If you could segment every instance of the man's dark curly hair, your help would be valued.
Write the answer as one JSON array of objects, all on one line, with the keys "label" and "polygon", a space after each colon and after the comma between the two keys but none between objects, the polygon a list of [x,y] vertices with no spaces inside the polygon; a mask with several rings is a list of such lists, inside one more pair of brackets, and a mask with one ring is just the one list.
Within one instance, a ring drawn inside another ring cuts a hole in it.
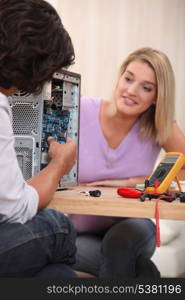
[{"label": "man's dark curly hair", "polygon": [[55,9],[47,2],[43,0],[0,0],[0,86],[6,89],[13,87],[32,93],[40,92],[44,83],[51,80],[54,73],[64,67],[69,67],[74,61],[75,55],[71,39],[68,33],[65,29]]}]

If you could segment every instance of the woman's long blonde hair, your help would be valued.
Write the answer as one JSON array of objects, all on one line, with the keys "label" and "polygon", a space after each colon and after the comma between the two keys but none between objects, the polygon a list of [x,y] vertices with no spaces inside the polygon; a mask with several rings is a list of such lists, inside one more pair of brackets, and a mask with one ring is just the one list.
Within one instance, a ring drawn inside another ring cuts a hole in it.
[{"label": "woman's long blonde hair", "polygon": [[118,79],[113,95],[112,104],[115,103],[115,91],[117,87],[118,81],[125,71],[128,65],[133,61],[138,60],[142,61],[146,63],[154,70],[156,78],[157,83],[156,100],[156,104],[151,106],[147,111],[143,112],[140,118],[140,136],[143,138],[152,138],[161,145],[166,141],[170,134],[174,118],[175,108],[175,84],[174,73],[170,62],[167,56],[162,52],[155,49],[149,48],[141,48],[131,53],[122,64],[119,72]]}]

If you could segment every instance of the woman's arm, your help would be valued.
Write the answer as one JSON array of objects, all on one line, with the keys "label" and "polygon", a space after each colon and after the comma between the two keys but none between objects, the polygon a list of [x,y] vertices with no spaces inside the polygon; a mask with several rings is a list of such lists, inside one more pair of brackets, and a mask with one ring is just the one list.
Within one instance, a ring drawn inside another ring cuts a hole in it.
[{"label": "woman's arm", "polygon": [[135,188],[136,186],[136,184],[144,184],[144,183],[147,178],[148,177],[140,176],[139,177],[135,177],[126,179],[122,179],[108,180],[97,181],[89,183],[81,183],[81,185],[92,186],[99,186],[116,187],[131,187]]},{"label": "woman's arm", "polygon": [[[167,152],[180,152],[184,154],[185,154],[185,136],[181,129],[179,127],[175,121],[172,128],[172,132],[170,136],[166,142],[163,146],[164,150]],[[178,176],[180,180],[185,180],[185,164],[179,173]]]},{"label": "woman's arm", "polygon": [[172,131],[170,136],[167,140],[163,146],[164,150],[167,152],[181,152],[185,154],[185,136],[181,129],[179,127],[176,122],[174,122],[172,127]]}]

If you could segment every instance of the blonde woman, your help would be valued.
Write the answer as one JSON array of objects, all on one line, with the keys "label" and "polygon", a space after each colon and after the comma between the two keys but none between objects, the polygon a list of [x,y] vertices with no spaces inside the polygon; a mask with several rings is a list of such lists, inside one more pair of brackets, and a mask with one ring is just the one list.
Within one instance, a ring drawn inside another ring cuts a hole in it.
[{"label": "blonde woman", "polygon": [[[111,101],[86,97],[81,98],[81,107],[79,175],[79,181],[90,186],[113,186],[118,187],[122,186],[135,187],[136,183],[142,183],[151,173],[158,155],[162,148],[166,151],[177,151],[185,153],[185,137],[176,123],[174,114],[175,86],[174,74],[168,57],[160,51],[149,48],[143,48],[135,51],[128,56],[121,66],[116,86]],[[150,219],[124,218],[117,218],[94,216],[84,216],[72,215],[70,217],[78,232],[77,246],[78,250],[77,261],[75,268],[82,271],[90,272],[99,277],[123,278],[128,277],[156,277],[160,275],[150,259],[155,249],[155,226]]]}]

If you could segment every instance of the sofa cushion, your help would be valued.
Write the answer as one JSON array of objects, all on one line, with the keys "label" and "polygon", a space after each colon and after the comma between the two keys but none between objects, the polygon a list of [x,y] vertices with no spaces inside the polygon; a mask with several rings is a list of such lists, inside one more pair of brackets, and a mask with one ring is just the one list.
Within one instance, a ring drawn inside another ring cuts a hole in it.
[{"label": "sofa cushion", "polygon": [[[160,229],[160,235],[161,245],[165,245],[169,243],[173,240],[179,237],[180,234],[181,236],[181,232],[184,231],[185,225],[185,221],[177,220],[161,220],[159,221]],[[153,220],[154,222],[156,221],[154,220]]]}]

